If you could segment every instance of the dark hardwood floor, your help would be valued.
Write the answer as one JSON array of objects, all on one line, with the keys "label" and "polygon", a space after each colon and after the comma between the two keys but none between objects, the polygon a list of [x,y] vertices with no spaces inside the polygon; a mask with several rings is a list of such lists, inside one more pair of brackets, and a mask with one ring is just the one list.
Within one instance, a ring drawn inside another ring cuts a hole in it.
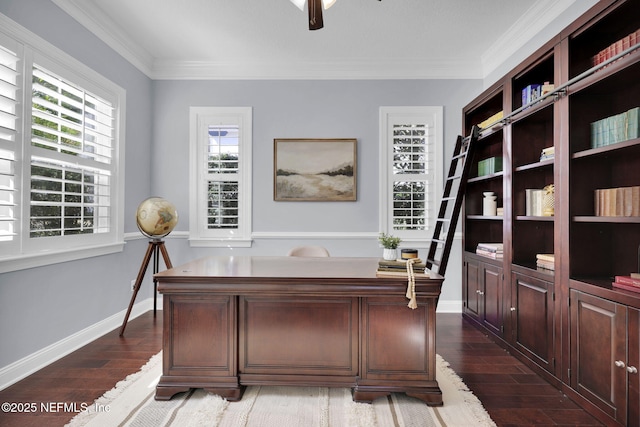
[{"label": "dark hardwood floor", "polygon": [[[598,426],[602,425],[556,389],[548,384],[487,337],[456,314],[439,314],[437,320],[437,351],[462,378],[469,388],[478,396],[489,413],[498,426]],[[162,346],[162,323],[161,314],[154,319],[152,311],[128,322],[124,337],[119,337],[117,329],[15,384],[0,392],[0,402],[36,403],[36,413],[0,413],[0,426],[6,427],[55,426],[64,426],[77,413],[65,411],[62,405],[59,412],[44,412],[40,410],[42,403],[56,409],[56,404],[76,404],[79,410],[82,404],[89,405],[127,375],[136,372],[153,355],[160,351]]]}]

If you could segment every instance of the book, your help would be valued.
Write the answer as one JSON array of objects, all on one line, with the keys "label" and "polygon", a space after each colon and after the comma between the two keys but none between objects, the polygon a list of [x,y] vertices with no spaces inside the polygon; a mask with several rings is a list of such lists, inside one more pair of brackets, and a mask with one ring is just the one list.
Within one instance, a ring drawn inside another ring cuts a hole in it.
[{"label": "book", "polygon": [[495,259],[503,259],[503,253],[499,253],[487,251],[480,249],[476,249],[476,254],[479,255],[490,258]]},{"label": "book", "polygon": [[[406,268],[407,260],[387,260],[381,259],[378,263],[379,267],[396,268]],[[414,264],[413,263],[414,268],[424,268],[425,264],[419,259],[415,259]]]},{"label": "book", "polygon": [[541,84],[532,84],[525,87],[522,91],[522,104],[523,106],[532,102],[540,98],[541,96]]},{"label": "book", "polygon": [[638,30],[614,42],[594,55],[591,60],[592,65],[595,66],[600,64],[620,54],[629,48],[637,44],[639,40],[638,39],[638,35],[640,34],[640,30]]},{"label": "book", "polygon": [[477,245],[477,249],[485,250],[486,251],[498,253],[499,252],[503,252],[503,244],[501,243],[478,243]]},{"label": "book", "polygon": [[488,127],[489,125],[493,124],[503,118],[504,114],[502,110],[483,121],[478,124],[478,125],[480,129],[484,129]]},{"label": "book", "polygon": [[631,277],[632,276],[615,276],[615,281],[618,283],[626,284],[627,285],[640,287],[640,279]]},{"label": "book", "polygon": [[554,262],[549,262],[541,260],[537,260],[536,262],[536,266],[548,270],[555,270],[555,266]]},{"label": "book", "polygon": [[542,216],[543,210],[543,205],[544,189],[525,189],[525,216]]},{"label": "book", "polygon": [[638,286],[630,285],[618,282],[612,282],[612,286],[618,288],[634,292],[640,292],[640,287]]},{"label": "book", "polygon": [[550,262],[554,262],[555,259],[554,254],[537,254],[536,257],[537,260],[540,260]]},{"label": "book", "polygon": [[627,217],[636,216],[640,216],[640,186],[632,187],[620,187],[604,189],[596,189],[594,192],[594,211],[596,216],[622,216]]},{"label": "book", "polygon": [[640,133],[638,117],[640,112],[640,107],[634,107],[624,112],[592,122],[590,125],[591,141],[591,148],[596,148],[609,145],[628,140],[638,138]]}]

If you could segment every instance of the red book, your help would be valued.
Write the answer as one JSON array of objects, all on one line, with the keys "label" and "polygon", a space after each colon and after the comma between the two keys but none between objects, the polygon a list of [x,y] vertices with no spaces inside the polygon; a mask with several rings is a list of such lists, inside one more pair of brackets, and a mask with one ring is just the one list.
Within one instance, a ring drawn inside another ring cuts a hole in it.
[{"label": "red book", "polygon": [[640,287],[640,279],[634,278],[630,276],[615,276],[615,280],[617,283],[634,286]]},{"label": "red book", "polygon": [[634,292],[640,292],[640,286],[626,284],[618,282],[612,282],[612,286],[618,288]]}]

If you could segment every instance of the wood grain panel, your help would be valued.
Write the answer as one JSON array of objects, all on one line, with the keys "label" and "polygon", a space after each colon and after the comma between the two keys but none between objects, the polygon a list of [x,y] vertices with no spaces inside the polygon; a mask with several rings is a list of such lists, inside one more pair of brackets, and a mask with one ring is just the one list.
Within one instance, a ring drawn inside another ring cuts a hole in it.
[{"label": "wood grain panel", "polygon": [[297,373],[346,374],[357,375],[358,298],[325,298],[315,297],[311,299],[279,297],[264,298],[256,297],[240,297],[240,347],[241,373]]}]

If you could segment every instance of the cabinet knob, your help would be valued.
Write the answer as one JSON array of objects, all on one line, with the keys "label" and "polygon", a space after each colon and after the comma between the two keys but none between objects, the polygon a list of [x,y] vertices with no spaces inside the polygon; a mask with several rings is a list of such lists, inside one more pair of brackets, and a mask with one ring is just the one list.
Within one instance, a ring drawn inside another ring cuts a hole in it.
[{"label": "cabinet knob", "polygon": [[484,295],[484,292],[480,291],[478,291],[479,295]]},{"label": "cabinet knob", "polygon": [[510,310],[511,312],[515,312],[516,310],[516,308],[515,307],[511,307]]},{"label": "cabinet knob", "polygon": [[620,368],[624,368],[626,366],[624,362],[619,360],[618,360],[614,362],[615,366]]},{"label": "cabinet knob", "polygon": [[476,293],[479,294],[482,292],[480,290],[476,290]]},{"label": "cabinet knob", "polygon": [[638,369],[636,367],[632,366],[628,366],[627,369],[628,372],[632,374],[636,374],[638,373]]}]

